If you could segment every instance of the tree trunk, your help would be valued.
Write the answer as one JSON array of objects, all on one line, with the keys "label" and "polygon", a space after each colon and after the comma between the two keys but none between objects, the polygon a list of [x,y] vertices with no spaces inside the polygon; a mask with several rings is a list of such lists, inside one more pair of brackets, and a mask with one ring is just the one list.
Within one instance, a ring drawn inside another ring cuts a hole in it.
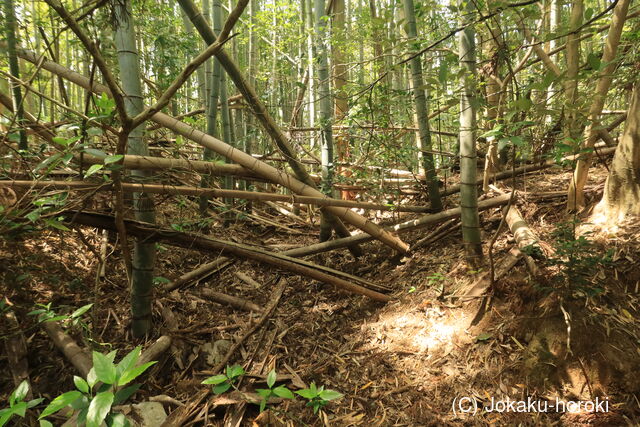
[{"label": "tree trunk", "polygon": [[[4,0],[5,28],[5,34],[7,41],[7,50],[9,62],[9,70],[11,75],[17,79],[20,79],[19,61],[16,53],[17,37],[17,25],[13,0]],[[24,127],[24,102],[20,85],[17,81],[10,81],[10,85],[12,89],[13,109],[17,118],[16,123],[19,128],[19,137],[18,148],[21,150],[28,150],[27,136]]]},{"label": "tree trunk", "polygon": [[[599,77],[588,115],[588,125],[585,131],[585,139],[581,147],[589,149],[593,147],[598,138],[600,126],[599,118],[604,106],[606,96],[613,79],[613,74],[617,64],[615,60],[619,43],[629,7],[630,0],[620,0],[614,8],[612,20],[602,56],[601,63],[606,65],[599,72]],[[588,171],[592,156],[591,152],[586,154],[578,161],[570,185],[569,184],[567,207],[570,212],[584,207],[584,186],[587,180]],[[631,108],[628,117],[632,117]]]},{"label": "tree trunk", "polygon": [[[475,19],[475,6],[469,2],[466,7],[467,13],[462,15],[461,24],[466,26],[464,30],[458,33],[459,45],[459,57],[460,65],[464,73],[461,78],[460,127],[460,188],[461,218],[463,241],[468,262],[473,266],[478,266],[482,260],[482,250],[478,208],[476,178],[477,171],[476,136],[476,85],[475,81],[476,71],[476,60],[475,31],[472,23]],[[459,3],[461,10],[464,3]]]},{"label": "tree trunk", "polygon": [[[421,166],[424,170],[430,203],[433,211],[442,211],[442,203],[440,198],[437,178],[432,151],[432,144],[429,126],[427,101],[426,99],[422,71],[421,56],[416,56],[410,60],[412,78],[413,94],[416,110],[417,121],[419,132],[419,148],[420,152]],[[406,21],[406,31],[410,44],[416,45],[417,32],[415,16],[415,9],[413,0],[404,0],[404,6]]]},{"label": "tree trunk", "polygon": [[607,179],[602,199],[595,209],[591,222],[598,223],[608,223],[612,225],[616,224],[623,220],[626,215],[640,215],[640,83],[636,82],[631,98],[625,130],[618,144]]},{"label": "tree trunk", "polygon": [[[334,164],[332,122],[333,118],[332,109],[332,97],[330,87],[330,78],[329,74],[327,45],[330,43],[327,29],[328,21],[325,12],[325,0],[315,0],[315,12],[316,60],[318,83],[318,104],[321,145],[321,168],[322,174],[321,189],[324,194],[331,196],[334,170]],[[331,225],[323,214],[320,226],[320,241],[327,241],[331,236],[332,230]]]},{"label": "tree trunk", "polygon": [[567,37],[566,62],[565,103],[566,114],[565,131],[565,137],[574,140],[578,138],[580,134],[579,128],[582,126],[577,122],[579,109],[576,104],[578,97],[578,73],[580,65],[580,34],[578,30],[582,24],[584,9],[583,0],[573,0],[570,18],[569,27],[571,33]]},{"label": "tree trunk", "polygon": [[[344,51],[344,46],[339,44],[345,42],[347,35],[345,31],[345,0],[333,0],[332,5],[333,9],[332,20],[332,51],[333,79],[335,91],[335,122],[341,122],[348,114],[349,106],[348,99],[348,95],[345,89],[348,79],[348,71]],[[335,139],[338,163],[344,163],[350,162],[350,143],[349,132],[341,129]],[[355,197],[355,193],[348,191],[341,191],[342,198],[346,200],[353,200]],[[350,170],[338,166],[338,174],[345,176],[351,176]]]},{"label": "tree trunk", "polygon": [[[207,115],[207,133],[212,136],[218,138],[219,134],[217,120],[220,93],[220,89],[222,70],[220,63],[215,57],[210,60],[213,62],[210,85],[209,96],[206,109]],[[220,0],[213,0],[212,11],[212,20],[214,31],[219,32],[221,29],[221,18],[216,20],[217,15],[221,16],[221,4]],[[201,215],[205,216],[208,209],[208,199],[205,195],[199,198],[199,206]],[[216,157],[214,152],[207,148],[203,149],[203,161],[213,161]],[[202,177],[201,186],[206,188],[211,186],[212,180],[210,176],[204,175]]]},{"label": "tree trunk", "polygon": [[[143,102],[140,75],[139,57],[135,41],[135,31],[130,1],[115,2],[115,37],[126,109],[129,116],[135,116],[143,110]],[[150,332],[152,319],[151,311],[155,256],[155,243],[135,242],[132,264],[131,304],[132,314],[132,335],[137,338],[143,337]],[[134,193],[134,206],[136,220],[155,224],[155,212],[153,199],[150,195],[143,193]],[[131,131],[128,137],[128,154],[148,156],[148,148],[143,138],[144,134],[144,123]],[[134,179],[144,179],[151,175],[148,170],[131,170]]]}]

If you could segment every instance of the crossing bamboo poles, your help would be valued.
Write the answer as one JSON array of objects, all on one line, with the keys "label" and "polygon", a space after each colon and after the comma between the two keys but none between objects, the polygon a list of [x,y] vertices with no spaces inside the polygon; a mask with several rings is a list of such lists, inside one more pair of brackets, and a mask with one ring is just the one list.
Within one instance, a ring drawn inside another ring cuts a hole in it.
[{"label": "crossing bamboo poles", "polygon": [[[164,113],[156,112],[150,119],[180,135],[216,152],[221,155],[253,171],[264,178],[272,181],[289,189],[296,194],[313,197],[331,199],[316,189],[295,178],[284,171],[279,170],[220,140],[204,133]],[[347,208],[333,206],[325,208],[326,210],[396,250],[404,253],[409,250],[409,246],[396,236]],[[70,70],[54,62],[41,59],[36,53],[22,49],[17,49],[18,56],[27,61],[34,63],[41,63],[42,68],[97,94],[105,93],[110,95],[109,89],[105,86],[91,81],[86,77]],[[0,42],[0,49],[6,49],[6,43]]]}]

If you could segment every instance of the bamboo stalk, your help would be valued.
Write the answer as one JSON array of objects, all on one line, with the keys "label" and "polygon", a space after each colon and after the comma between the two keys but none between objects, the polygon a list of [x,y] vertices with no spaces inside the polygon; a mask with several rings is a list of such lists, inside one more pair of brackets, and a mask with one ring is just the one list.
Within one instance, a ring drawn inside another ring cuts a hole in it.
[{"label": "bamboo stalk", "polygon": [[[290,175],[267,164],[255,159],[250,155],[194,128],[166,114],[159,112],[151,116],[151,120],[168,128],[180,135],[202,145],[251,170],[265,178],[288,188],[295,193],[307,196],[331,199],[324,194]],[[397,237],[345,207],[327,206],[326,210],[384,243],[397,251],[404,252],[409,251],[409,246]],[[51,61],[40,61],[37,54],[20,48],[17,53],[22,59],[35,63],[41,63],[43,68],[93,92],[111,94],[106,86],[91,81],[85,77]],[[0,41],[0,49],[6,49],[6,43]]]},{"label": "bamboo stalk", "polygon": [[[145,184],[123,183],[122,190],[128,192],[142,192],[152,194],[184,195],[242,199],[277,202],[285,202],[303,204],[311,204],[323,207],[340,207],[366,209],[383,211],[416,212],[420,213],[429,212],[430,208],[422,206],[393,206],[382,204],[325,198],[269,193],[234,190],[204,188],[185,186],[177,186],[162,184]],[[0,187],[39,189],[47,188],[58,189],[67,189],[75,191],[113,191],[113,186],[110,182],[105,184],[79,181],[52,181],[8,180],[0,182]]]},{"label": "bamboo stalk", "polygon": [[[166,244],[191,249],[197,249],[219,253],[223,252],[233,256],[247,259],[261,263],[275,266],[337,287],[350,292],[366,296],[377,301],[386,302],[391,301],[391,297],[352,283],[348,281],[323,272],[319,269],[324,267],[313,268],[311,263],[280,254],[267,251],[251,246],[215,239],[202,237],[194,234],[165,229],[150,224],[129,220],[125,220],[125,226],[129,235],[145,240],[162,242]],[[112,216],[94,213],[67,211],[62,214],[69,220],[79,224],[104,229],[115,230],[115,222]]]},{"label": "bamboo stalk", "polygon": [[[361,243],[372,241],[371,237],[362,233],[347,238],[343,238],[286,251],[287,255],[293,257],[299,257],[316,254],[346,247],[354,242]],[[389,228],[389,230],[399,233],[424,227],[428,225],[439,223],[452,218],[460,216],[461,209],[458,207],[433,214],[425,215],[420,218],[398,224]],[[478,202],[478,211],[485,210],[507,204],[510,196],[509,194]]]}]

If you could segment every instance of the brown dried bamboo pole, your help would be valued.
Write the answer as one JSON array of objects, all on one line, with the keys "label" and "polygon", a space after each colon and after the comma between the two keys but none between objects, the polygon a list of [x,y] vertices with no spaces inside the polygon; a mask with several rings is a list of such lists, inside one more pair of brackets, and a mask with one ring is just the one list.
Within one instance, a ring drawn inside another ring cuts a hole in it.
[{"label": "brown dried bamboo pole", "polygon": [[[233,59],[223,49],[216,52],[216,57],[245,100],[256,118],[277,147],[284,155],[298,180],[316,190],[317,190],[307,171],[297,159],[297,152],[293,150],[287,137],[272,117],[254,88],[243,74]],[[213,43],[218,39],[192,0],[178,0],[178,3],[205,42],[209,44]],[[347,218],[341,217],[339,213],[330,209],[323,209],[322,214],[327,221],[341,238],[351,235],[342,220],[350,222]],[[362,255],[362,250],[357,246],[353,245],[348,248],[355,257]],[[400,253],[408,251],[408,245],[404,250],[400,249]],[[402,246],[406,246],[402,241]]]},{"label": "brown dried bamboo pole", "polygon": [[[301,261],[278,253],[274,253],[246,245],[215,239],[203,237],[189,233],[179,232],[136,221],[126,220],[125,224],[129,235],[189,249],[197,249],[221,253],[227,253],[234,256],[278,267],[337,287],[344,290],[369,297],[377,301],[386,302],[390,301],[391,297],[355,284],[345,280],[322,272],[309,266],[311,263]],[[67,219],[78,224],[105,229],[115,230],[114,217],[107,215],[69,211],[62,213]]]},{"label": "brown dried bamboo pole", "polygon": [[210,289],[202,289],[199,293],[199,295],[207,298],[221,304],[230,306],[242,310],[251,312],[260,313],[264,310],[256,304],[237,297],[214,291]]},{"label": "brown dried bamboo pole", "polygon": [[[151,194],[160,194],[183,195],[241,199],[286,202],[331,207],[335,206],[386,211],[413,212],[423,213],[429,211],[430,207],[412,206],[392,206],[380,204],[333,199],[271,193],[205,188],[185,186],[177,186],[162,184],[144,184],[122,183],[122,191],[133,192],[143,192]],[[24,181],[18,180],[10,181],[0,181],[0,187],[6,187],[40,189],[44,188],[67,189],[79,191],[110,191],[114,186],[110,183],[105,184],[77,181]]]},{"label": "brown dried bamboo pole", "polygon": [[[545,169],[559,165],[555,160],[549,160],[540,164],[535,164],[525,165],[511,170],[507,170],[496,174],[492,177],[492,181],[501,180],[513,177],[514,174],[517,175],[528,173]],[[600,156],[610,155],[614,153],[617,147],[606,147],[604,148],[597,149],[597,154]],[[454,194],[460,191],[460,185],[456,185],[448,188],[440,193],[443,196]],[[572,155],[564,157],[561,161],[573,161],[581,157],[580,153],[577,155]],[[482,177],[477,180],[477,185],[482,185]]]},{"label": "brown dried bamboo pole", "polygon": [[224,257],[220,257],[213,261],[202,265],[197,268],[182,275],[177,279],[172,282],[165,285],[164,290],[168,292],[180,288],[185,284],[195,280],[200,280],[231,264],[233,262],[228,258]]},{"label": "brown dried bamboo pole", "polygon": [[[218,164],[213,162],[203,161],[197,161],[147,156],[125,155],[122,161],[122,165],[128,169],[155,170],[162,170],[171,169],[186,170],[218,176],[235,176],[261,179],[262,178],[250,170],[239,165],[233,164]],[[91,155],[84,153],[82,156],[82,162],[89,164],[102,164],[104,160],[103,157]],[[76,155],[76,159],[80,160],[80,155]]]},{"label": "brown dried bamboo pole", "polygon": [[64,332],[57,322],[43,322],[42,327],[49,336],[59,350],[64,354],[67,359],[85,379],[92,366],[92,360],[78,344]]},{"label": "brown dried bamboo pole", "polygon": [[[265,178],[288,188],[295,193],[308,196],[331,199],[319,191],[288,174],[260,161],[220,140],[204,133],[163,113],[159,112],[151,116],[152,120],[193,141],[251,170]],[[405,252],[409,251],[409,246],[400,239],[359,215],[349,209],[331,206],[325,209],[354,226],[400,252]],[[89,79],[51,61],[45,60],[41,62],[43,68],[93,92],[111,94],[106,86],[96,83],[91,84]],[[21,49],[17,51],[19,57],[30,62],[37,63],[39,58],[35,53]],[[0,42],[0,49],[5,49],[6,43]]]},{"label": "brown dried bamboo pole", "polygon": [[[329,251],[346,247],[354,241],[358,243],[363,243],[372,240],[371,236],[361,233],[348,238],[343,238],[281,252],[292,257],[300,257]],[[426,215],[414,220],[398,224],[389,228],[398,233],[416,229],[432,224],[439,223],[446,220],[460,216],[460,207],[433,214]],[[485,210],[507,204],[510,196],[509,194],[478,202],[478,210]]]}]

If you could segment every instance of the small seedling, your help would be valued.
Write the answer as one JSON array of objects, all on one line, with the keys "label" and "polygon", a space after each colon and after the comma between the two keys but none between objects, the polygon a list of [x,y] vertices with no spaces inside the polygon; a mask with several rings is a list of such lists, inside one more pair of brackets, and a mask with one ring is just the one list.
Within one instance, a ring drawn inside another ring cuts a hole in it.
[{"label": "small seedling", "polygon": [[27,402],[25,400],[29,390],[29,383],[25,380],[13,391],[9,397],[9,407],[0,410],[0,427],[4,426],[14,415],[24,418],[26,410],[34,407],[41,403],[44,399],[40,398],[31,400]]},{"label": "small seedling", "polygon": [[294,395],[285,385],[281,385],[274,388],[277,376],[275,369],[272,369],[267,376],[267,383],[268,389],[256,389],[256,391],[262,398],[260,405],[260,412],[263,412],[267,404],[269,398],[274,397],[278,397],[286,399],[295,399]]},{"label": "small seedling", "polygon": [[312,382],[309,388],[298,391],[295,393],[308,400],[307,406],[313,407],[314,414],[318,412],[318,410],[324,407],[329,401],[337,399],[342,397],[343,395],[336,391],[327,389],[326,391],[323,386],[317,388],[314,381]]},{"label": "small seedling", "polygon": [[35,304],[41,308],[31,311],[26,315],[38,316],[38,322],[47,322],[65,320],[70,320],[72,325],[75,326],[81,324],[81,316],[87,312],[94,304],[88,304],[79,308],[69,315],[56,315],[55,311],[51,308],[52,302],[47,304]]},{"label": "small seedling", "polygon": [[[116,355],[115,350],[106,355],[93,351],[93,366],[87,376],[86,380],[78,376],[74,376],[74,383],[77,390],[66,392],[55,398],[40,415],[40,420],[55,413],[70,405],[74,409],[78,411],[77,424],[89,427],[99,427],[104,421],[108,427],[115,426],[130,426],[129,422],[123,414],[114,412],[113,407],[124,402],[139,389],[140,383],[124,387],[147,370],[155,361],[136,366],[141,353],[141,347],[136,347],[118,363],[113,363]],[[97,385],[97,391],[93,390]]]},{"label": "small seedling", "polygon": [[202,384],[213,385],[212,390],[214,394],[220,394],[224,393],[230,389],[235,381],[241,376],[245,374],[244,369],[238,365],[232,366],[227,366],[224,374],[220,374],[209,377],[202,381]]}]

